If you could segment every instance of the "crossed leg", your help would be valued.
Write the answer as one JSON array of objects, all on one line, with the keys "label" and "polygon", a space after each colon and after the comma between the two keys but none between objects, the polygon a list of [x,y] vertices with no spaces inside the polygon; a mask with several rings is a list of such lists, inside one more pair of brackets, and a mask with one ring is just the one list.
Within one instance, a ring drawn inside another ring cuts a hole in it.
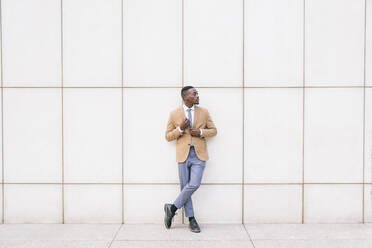
[{"label": "crossed leg", "polygon": [[175,201],[174,204],[178,209],[184,206],[185,210],[186,217],[194,216],[193,204],[192,202],[191,195],[199,188],[201,183],[202,177],[205,167],[205,162],[198,159],[197,157],[192,155],[183,163],[179,163],[178,166],[181,191],[179,195]]}]

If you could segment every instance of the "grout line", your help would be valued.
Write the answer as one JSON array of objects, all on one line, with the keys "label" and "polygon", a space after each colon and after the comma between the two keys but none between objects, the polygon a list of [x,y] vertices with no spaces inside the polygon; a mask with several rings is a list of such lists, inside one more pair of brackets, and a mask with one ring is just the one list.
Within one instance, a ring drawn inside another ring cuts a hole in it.
[{"label": "grout line", "polygon": [[242,10],[242,34],[243,32],[242,39],[242,83],[243,87],[242,92],[242,105],[243,103],[242,110],[242,141],[243,139],[242,146],[242,198],[242,210],[241,208],[242,219],[241,221],[244,226],[245,211],[245,207],[244,203],[245,199],[244,197],[245,193],[245,180],[244,182],[245,172],[244,168],[245,162],[245,144],[244,146],[245,140],[245,88],[244,90],[245,82],[245,0],[242,0],[242,5],[243,3]]},{"label": "grout line", "polygon": [[2,162],[1,160],[2,180],[1,184],[2,186],[2,193],[1,191],[2,197],[2,203],[1,201],[2,207],[2,212],[1,223],[4,224],[5,220],[5,202],[4,175],[4,128],[3,107],[4,103],[3,98],[4,98],[3,89],[3,70],[4,72],[3,63],[3,53],[2,49],[3,45],[2,30],[3,30],[2,1],[0,0],[0,36],[1,44],[0,48],[1,58],[1,88],[2,86],[1,93],[1,140],[2,148],[1,146]]},{"label": "grout line", "polygon": [[110,248],[115,240],[123,225],[122,223],[116,232],[113,238],[108,247],[109,248]]},{"label": "grout line", "polygon": [[[182,76],[181,74],[182,86],[183,87],[185,86],[184,77],[184,0],[180,0],[182,1],[181,11],[182,9],[181,16],[182,29],[181,34],[181,57],[182,63],[181,61],[182,66],[181,70]],[[182,224],[185,224],[185,208],[183,205],[181,214],[182,220]],[[181,103],[182,105],[182,102]]]},{"label": "grout line", "polygon": [[124,83],[124,70],[123,68],[124,64],[124,60],[123,31],[124,30],[123,25],[124,20],[123,13],[123,7],[124,9],[123,2],[125,0],[121,0],[121,50],[121,87],[122,85],[121,94],[121,122],[122,126],[121,131],[122,144],[121,151],[122,156],[121,160],[122,166],[121,171],[122,169],[122,176],[121,174],[122,180],[121,178],[122,185],[121,189],[122,207],[121,211],[122,215],[122,224],[124,224],[124,106],[123,108],[124,100],[124,87],[123,89]]},{"label": "grout line", "polygon": [[61,130],[62,140],[61,138],[62,146],[61,144],[62,152],[61,150],[62,155],[61,159],[62,163],[62,188],[61,186],[62,194],[61,193],[62,201],[62,221],[63,225],[65,222],[65,218],[64,207],[65,203],[64,198],[64,89],[63,91],[64,85],[64,76],[63,78],[64,73],[63,62],[64,64],[63,55],[63,0],[61,0],[61,6],[60,4],[61,10],[61,14],[60,12],[61,18],[61,68],[61,86],[62,84],[61,91],[61,107],[62,113],[61,111],[62,119],[61,117],[62,125]]},{"label": "grout line", "polygon": [[184,0],[180,0],[182,1],[181,12],[181,27],[182,25],[181,32],[181,65],[181,73],[182,87],[184,87]]},{"label": "grout line", "polygon": [[363,82],[364,86],[363,91],[363,182],[362,209],[362,223],[365,223],[365,126],[366,106],[365,108],[366,102],[366,52],[366,37],[367,17],[367,0],[365,0],[364,3],[364,43],[363,64]]},{"label": "grout line", "polygon": [[305,153],[305,54],[305,30],[306,24],[305,26],[306,21],[305,17],[306,13],[306,0],[303,0],[303,24],[302,22],[303,28],[303,43],[302,52],[303,56],[302,60],[302,71],[303,69],[302,82],[303,86],[302,91],[302,206],[301,223],[304,224],[304,213],[305,209],[304,205],[305,199],[304,201],[305,193],[304,195],[305,186],[304,188],[305,168],[305,161],[304,157]]},{"label": "grout line", "polygon": [[[315,182],[305,183],[307,182],[301,183],[302,182],[296,183],[273,183],[268,182],[264,183],[244,183],[244,185],[260,186],[267,185],[324,185],[363,185],[364,182],[332,182],[334,183],[326,182]],[[179,183],[166,182],[160,183],[123,183],[117,182],[119,183],[97,182],[75,182],[69,183],[63,182],[63,185],[179,185]],[[3,185],[62,185],[62,183],[54,182],[4,182]],[[240,186],[243,184],[240,182],[238,183],[201,183],[201,185],[209,186],[230,185]],[[364,184],[368,185],[372,185],[372,182],[368,183],[364,183]]]},{"label": "grout line", "polygon": [[248,236],[253,247],[255,248],[254,242],[253,241],[247,229],[246,228],[246,227],[243,223],[243,226]]},{"label": "grout line", "polygon": [[[182,82],[182,87],[180,86],[131,86],[133,87],[127,86],[4,86],[0,87],[1,88],[25,88],[29,89],[36,88],[74,88],[79,89],[100,88],[104,88],[102,89],[111,88],[122,88],[126,89],[126,88],[130,89],[134,88],[135,89],[140,88],[138,89],[157,88],[167,88],[165,89],[172,88],[182,88],[184,84],[184,82]],[[257,88],[268,89],[277,88],[281,89],[292,88],[360,88],[362,89],[366,87],[367,88],[372,88],[372,86],[354,86],[347,85],[343,86],[235,86],[194,86],[198,88],[214,89],[219,88],[224,89],[229,88],[236,89],[245,88],[243,89],[250,88]]]}]

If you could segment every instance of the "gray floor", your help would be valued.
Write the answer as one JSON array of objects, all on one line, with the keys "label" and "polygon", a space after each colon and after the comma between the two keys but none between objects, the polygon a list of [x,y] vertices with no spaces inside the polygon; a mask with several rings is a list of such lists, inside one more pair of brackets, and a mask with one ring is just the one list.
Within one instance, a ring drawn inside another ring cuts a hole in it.
[{"label": "gray floor", "polygon": [[253,247],[260,248],[277,247],[282,248],[319,248],[323,247],[330,248],[362,248],[372,248],[372,224],[253,224],[200,224],[202,233],[191,233],[186,225],[174,224],[170,230],[159,224],[31,224],[0,224],[0,248],[22,247],[33,248],[73,248],[81,247],[88,248],[129,247],[133,248],[140,247],[186,247],[198,247],[229,248],[242,247],[249,248]]}]

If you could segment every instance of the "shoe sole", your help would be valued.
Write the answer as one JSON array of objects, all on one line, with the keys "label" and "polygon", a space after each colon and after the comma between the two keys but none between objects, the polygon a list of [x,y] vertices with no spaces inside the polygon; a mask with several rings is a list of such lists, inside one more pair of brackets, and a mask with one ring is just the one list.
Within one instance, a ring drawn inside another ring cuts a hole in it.
[{"label": "shoe sole", "polygon": [[200,230],[194,230],[189,227],[190,231],[196,233],[200,233]]},{"label": "shoe sole", "polygon": [[190,231],[195,233],[199,233],[201,231],[199,230],[195,230],[191,229],[190,225],[189,227]]},{"label": "shoe sole", "polygon": [[170,229],[170,225],[168,228],[167,221],[167,216],[168,214],[166,204],[164,206],[165,215],[164,218],[164,223],[166,228],[169,229]]}]

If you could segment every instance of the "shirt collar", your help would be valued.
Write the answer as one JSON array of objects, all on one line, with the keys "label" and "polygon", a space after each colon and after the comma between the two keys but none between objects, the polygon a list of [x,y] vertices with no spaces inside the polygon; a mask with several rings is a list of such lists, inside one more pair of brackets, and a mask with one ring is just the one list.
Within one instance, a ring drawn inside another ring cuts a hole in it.
[{"label": "shirt collar", "polygon": [[[186,112],[188,109],[189,109],[183,102],[183,107]],[[194,104],[191,108],[191,111],[194,111]]]}]

